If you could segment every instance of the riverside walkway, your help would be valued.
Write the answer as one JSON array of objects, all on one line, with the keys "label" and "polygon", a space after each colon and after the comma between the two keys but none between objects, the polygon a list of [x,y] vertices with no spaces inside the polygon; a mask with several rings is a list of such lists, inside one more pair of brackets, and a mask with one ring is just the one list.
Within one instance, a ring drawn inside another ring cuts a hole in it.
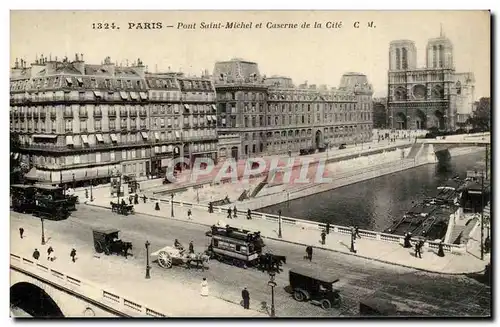
[{"label": "riverside walkway", "polygon": [[[282,238],[278,234],[278,216],[253,213],[251,221],[245,218],[246,212],[239,212],[237,219],[227,219],[227,213],[220,208],[215,208],[215,213],[208,213],[207,205],[201,205],[174,201],[174,217],[171,217],[171,203],[167,200],[159,200],[160,210],[153,210],[157,199],[149,199],[144,204],[141,198],[141,203],[134,206],[136,213],[144,214],[161,219],[174,219],[196,224],[204,225],[208,227],[219,223],[254,231],[260,231],[265,238],[303,245],[310,245],[318,249],[329,251],[334,251],[378,261],[431,272],[445,274],[455,274],[476,273],[484,270],[485,265],[489,262],[489,255],[486,255],[485,260],[480,260],[477,253],[470,253],[466,246],[444,244],[445,254],[444,258],[437,256],[437,243],[428,241],[423,248],[422,259],[414,257],[414,249],[404,248],[402,237],[395,235],[364,230],[360,230],[361,238],[357,239],[355,245],[356,253],[350,253],[350,228],[332,225],[330,233],[326,238],[326,243],[322,245],[320,239],[320,234],[324,227],[322,224],[285,217],[282,217]],[[102,196],[95,199],[92,203],[86,202],[90,205],[109,208],[112,198]],[[192,220],[188,220],[187,213],[190,208],[192,212]]]}]

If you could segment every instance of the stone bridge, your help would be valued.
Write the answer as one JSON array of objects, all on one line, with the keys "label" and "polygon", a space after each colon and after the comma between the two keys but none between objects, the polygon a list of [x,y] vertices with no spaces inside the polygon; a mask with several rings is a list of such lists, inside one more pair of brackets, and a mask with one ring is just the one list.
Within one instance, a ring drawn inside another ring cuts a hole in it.
[{"label": "stone bridge", "polygon": [[20,309],[34,317],[167,317],[168,315],[141,304],[136,301],[122,297],[113,291],[103,289],[101,286],[93,284],[78,277],[67,275],[59,270],[18,255],[10,253],[10,291],[11,305]]}]

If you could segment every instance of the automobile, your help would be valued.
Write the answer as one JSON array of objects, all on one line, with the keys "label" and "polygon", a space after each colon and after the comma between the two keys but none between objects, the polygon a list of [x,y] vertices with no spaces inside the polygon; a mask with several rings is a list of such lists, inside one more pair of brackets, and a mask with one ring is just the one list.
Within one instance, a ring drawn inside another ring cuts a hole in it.
[{"label": "automobile", "polygon": [[105,229],[93,229],[93,238],[95,251],[100,254],[104,252],[106,255],[115,254],[122,255],[126,257],[129,255],[128,251],[132,249],[132,243],[123,241],[119,237],[119,230],[113,228]]},{"label": "automobile", "polygon": [[304,302],[308,301],[312,304],[319,305],[323,310],[328,310],[334,307],[339,307],[342,301],[341,295],[339,290],[333,288],[335,283],[339,282],[339,278],[329,274],[303,268],[294,268],[289,271],[289,280],[294,299],[299,302]]},{"label": "automobile", "polygon": [[391,302],[387,300],[377,297],[369,297],[360,301],[359,312],[359,316],[395,316],[397,313],[397,306]]},{"label": "automobile", "polygon": [[346,144],[344,143],[340,145],[338,149],[341,150],[346,148]]}]

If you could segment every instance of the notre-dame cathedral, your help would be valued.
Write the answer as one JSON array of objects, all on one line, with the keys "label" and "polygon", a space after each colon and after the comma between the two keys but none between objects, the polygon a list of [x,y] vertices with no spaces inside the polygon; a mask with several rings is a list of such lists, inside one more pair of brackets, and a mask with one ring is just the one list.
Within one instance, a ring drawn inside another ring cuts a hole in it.
[{"label": "notre-dame cathedral", "polygon": [[454,130],[459,128],[460,123],[464,123],[472,113],[474,100],[474,74],[470,72],[464,73],[456,73],[453,61],[453,46],[450,40],[441,33],[438,38],[429,39],[426,48],[426,66],[421,68],[417,68],[417,49],[414,41],[408,40],[398,40],[390,42],[389,57],[388,86],[388,112],[393,129],[427,129],[435,127],[441,130]]}]

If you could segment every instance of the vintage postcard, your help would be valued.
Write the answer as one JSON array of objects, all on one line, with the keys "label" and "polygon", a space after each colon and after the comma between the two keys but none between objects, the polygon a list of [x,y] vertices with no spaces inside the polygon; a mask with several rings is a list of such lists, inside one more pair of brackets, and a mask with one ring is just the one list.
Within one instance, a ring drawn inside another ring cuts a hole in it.
[{"label": "vintage postcard", "polygon": [[127,317],[178,318],[191,317],[302,318],[375,317],[492,317],[490,203],[491,199],[490,11],[10,11],[10,313],[12,317]]}]

